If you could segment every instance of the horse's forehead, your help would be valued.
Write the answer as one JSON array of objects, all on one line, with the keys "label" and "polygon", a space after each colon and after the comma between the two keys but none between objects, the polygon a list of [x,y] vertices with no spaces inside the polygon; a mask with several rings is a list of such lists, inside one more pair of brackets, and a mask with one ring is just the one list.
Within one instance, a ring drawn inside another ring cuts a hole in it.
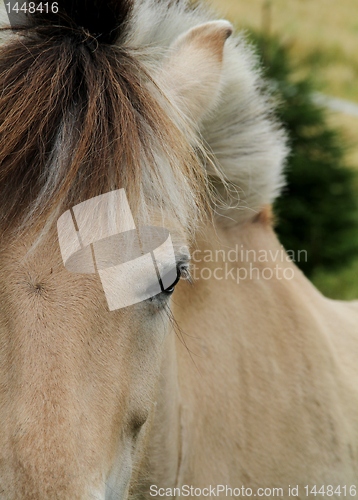
[{"label": "horse's forehead", "polygon": [[[62,230],[61,219],[70,220],[74,232],[78,231],[76,236],[84,246],[89,246],[102,240],[106,240],[109,248],[117,242],[116,236],[122,234],[122,227],[116,231],[111,230],[108,236],[105,229],[99,232],[98,227],[105,225],[91,219],[91,213],[87,214],[85,221],[86,231],[77,227],[78,222],[77,217],[74,221],[69,209],[58,220],[57,225],[53,224],[51,229],[45,232],[43,237],[38,231],[27,230],[15,237],[11,235],[4,237],[0,243],[0,278],[2,271],[5,276],[8,272],[15,273],[22,268],[31,271],[55,267],[59,268],[64,267],[63,254],[61,250]],[[133,228],[127,228],[138,232],[139,238],[148,239],[149,235],[154,243],[158,242],[165,232],[170,238],[177,253],[183,248],[187,248],[191,238],[187,231],[178,220],[159,209],[151,207],[145,219],[135,217],[133,221]],[[129,237],[121,238],[125,244],[132,241]],[[64,239],[69,235],[65,232]],[[111,236],[115,237],[112,242]],[[66,214],[71,214],[66,218]]]},{"label": "horse's forehead", "polygon": [[[91,322],[95,316],[98,326],[102,321],[112,322],[113,315],[108,313],[108,304],[97,268],[82,271],[79,266],[70,270],[65,266],[57,228],[55,227],[37,242],[38,235],[29,231],[14,240],[5,241],[0,247],[0,294],[1,298],[0,314],[15,317],[22,313],[29,315],[41,310],[54,321],[61,322],[63,313],[69,318],[76,309],[72,319],[75,324],[80,321]],[[188,238],[185,232],[177,222],[159,217],[151,219],[152,226],[137,225],[138,233],[142,230],[145,237],[153,228],[155,235],[153,243],[159,248],[147,248],[145,252],[155,253],[156,258],[164,261],[155,263],[167,270],[166,261],[170,258],[173,265],[180,261],[182,256],[186,261],[189,256]],[[95,251],[102,252],[99,257],[112,259],[125,255],[127,259],[134,260],[133,248],[113,252],[113,246],[123,245],[123,241],[118,241],[117,234],[94,247],[93,243],[88,246],[90,259],[94,258],[97,265],[102,263]],[[133,278],[133,286],[143,281],[143,288],[146,282],[146,269],[140,267]],[[126,317],[130,312],[123,310],[116,320]],[[128,243],[126,238],[124,244]]]}]

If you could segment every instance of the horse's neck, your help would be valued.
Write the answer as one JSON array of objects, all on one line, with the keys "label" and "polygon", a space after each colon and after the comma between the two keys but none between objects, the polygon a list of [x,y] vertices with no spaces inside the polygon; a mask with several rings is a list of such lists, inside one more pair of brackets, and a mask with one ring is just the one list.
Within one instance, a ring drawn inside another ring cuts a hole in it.
[{"label": "horse's neck", "polygon": [[[184,342],[178,339],[177,345],[178,373],[182,408],[183,438],[181,454],[182,466],[179,470],[179,480],[205,482],[209,476],[212,484],[221,484],[226,478],[229,484],[233,474],[238,477],[244,463],[247,470],[260,474],[251,461],[257,458],[252,449],[259,449],[268,457],[282,440],[282,433],[287,433],[286,439],[299,449],[302,439],[311,439],[321,425],[322,447],[326,444],[330,432],[329,421],[335,420],[336,408],[345,405],[336,389],[344,378],[343,371],[336,380],[337,387],[332,387],[332,367],[339,372],[340,368],[335,349],[331,326],[339,321],[339,311],[313,287],[292,262],[288,261],[271,227],[262,221],[234,229],[208,232],[194,255],[195,286],[182,283],[176,293],[173,308]],[[326,408],[326,416],[316,410],[321,406]],[[242,253],[240,249],[252,251]],[[211,456],[215,452],[215,461]]]}]

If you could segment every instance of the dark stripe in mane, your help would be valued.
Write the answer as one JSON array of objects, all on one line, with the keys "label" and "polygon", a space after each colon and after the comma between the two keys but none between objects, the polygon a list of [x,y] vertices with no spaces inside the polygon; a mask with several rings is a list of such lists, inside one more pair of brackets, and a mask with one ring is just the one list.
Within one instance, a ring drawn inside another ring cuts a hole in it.
[{"label": "dark stripe in mane", "polygon": [[[49,26],[43,31],[41,21],[37,28],[32,27],[0,48],[0,223],[2,230],[32,224],[43,226],[51,213],[59,214],[70,206],[114,189],[125,188],[133,205],[145,194],[145,183],[159,193],[149,193],[162,209],[160,197],[169,199],[170,192],[164,193],[157,170],[158,152],[164,151],[176,182],[184,175],[193,192],[197,191],[199,200],[204,175],[199,168],[193,169],[196,157],[182,134],[169,118],[159,103],[165,101],[154,83],[130,51],[115,45],[100,43],[94,48],[75,38],[64,29],[59,37],[58,27],[54,27],[53,37]],[[128,2],[124,2],[115,24],[126,21],[130,11]],[[105,22],[109,11],[102,11],[105,17],[96,24],[85,16],[83,26],[91,30]],[[75,8],[70,11],[75,22],[80,22]],[[143,180],[143,164],[146,169],[146,181]],[[113,30],[113,20],[106,32]],[[102,42],[108,40],[103,32]]]}]

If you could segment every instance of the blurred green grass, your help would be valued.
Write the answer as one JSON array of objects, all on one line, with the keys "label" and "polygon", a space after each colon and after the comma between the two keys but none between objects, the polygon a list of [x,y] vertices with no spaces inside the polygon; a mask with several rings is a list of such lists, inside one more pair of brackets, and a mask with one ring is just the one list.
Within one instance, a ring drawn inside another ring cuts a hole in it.
[{"label": "blurred green grass", "polygon": [[358,255],[356,260],[345,268],[344,268],[339,272],[334,272],[330,273],[326,271],[324,272],[317,270],[313,276],[312,281],[321,292],[328,297],[340,300],[349,300],[358,299]]},{"label": "blurred green grass", "polygon": [[[264,29],[278,35],[291,45],[292,53],[297,60],[306,61],[307,70],[313,72],[318,80],[322,82],[322,92],[332,96],[358,102],[358,25],[357,16],[353,15],[357,12],[357,0],[342,0],[338,3],[327,0],[204,0],[217,11],[218,15],[229,19],[239,30],[252,29],[257,30]],[[341,127],[352,145],[348,158],[349,163],[358,167],[358,117],[336,113],[332,113],[331,122]]]}]

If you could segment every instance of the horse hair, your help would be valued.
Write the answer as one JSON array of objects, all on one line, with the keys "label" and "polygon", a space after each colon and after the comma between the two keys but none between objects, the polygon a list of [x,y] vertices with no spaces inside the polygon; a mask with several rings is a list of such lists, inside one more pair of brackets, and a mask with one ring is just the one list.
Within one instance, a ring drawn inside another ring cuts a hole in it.
[{"label": "horse hair", "polygon": [[[195,132],[173,108],[155,78],[156,72],[169,52],[172,41],[187,29],[214,18],[201,7],[191,7],[186,0],[178,1],[134,0],[122,3],[122,9],[117,9],[115,28],[112,21],[106,33],[92,33],[96,20],[85,18],[83,26],[77,27],[62,19],[33,20],[6,37],[0,48],[0,178],[1,228],[19,231],[33,224],[40,226],[72,205],[117,188],[125,188],[135,213],[147,215],[149,202],[164,211],[172,213],[189,232],[202,216],[212,195],[208,190],[212,184],[226,201],[218,210],[229,221],[236,222],[273,201],[283,185],[282,172],[287,151],[285,135],[273,117],[271,100],[262,92],[261,78],[253,52],[240,37],[227,42],[220,100]],[[96,13],[98,25],[103,28],[100,13],[108,20],[108,9]]]}]

